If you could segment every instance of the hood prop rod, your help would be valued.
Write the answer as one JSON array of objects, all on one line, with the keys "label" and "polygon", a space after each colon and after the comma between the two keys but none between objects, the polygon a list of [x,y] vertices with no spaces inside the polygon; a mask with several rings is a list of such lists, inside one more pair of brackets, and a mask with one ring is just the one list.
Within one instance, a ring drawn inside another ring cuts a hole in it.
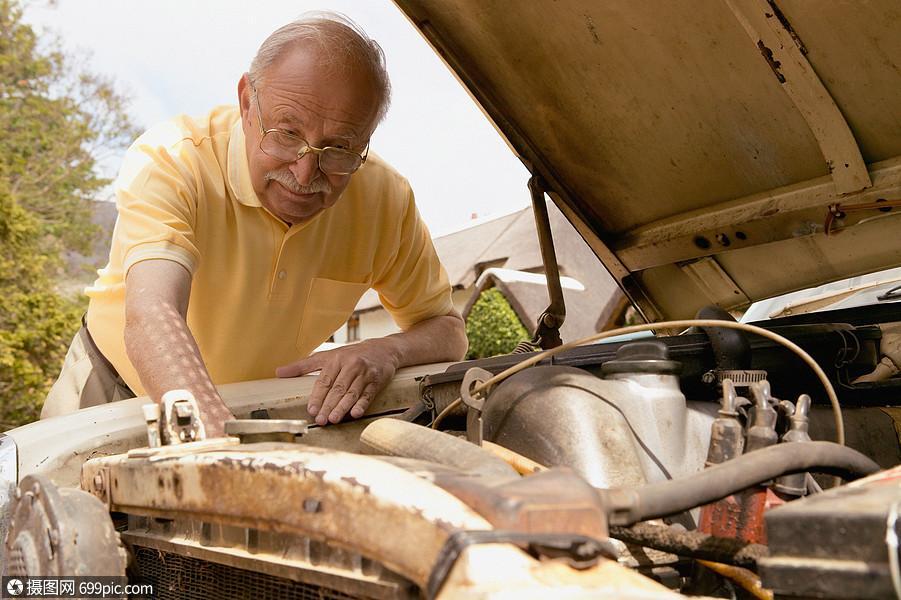
[{"label": "hood prop rod", "polygon": [[559,329],[564,322],[566,314],[564,300],[547,207],[545,201],[546,186],[538,175],[533,175],[528,181],[539,244],[547,285],[550,304],[542,313],[538,319],[536,329],[531,342],[522,342],[513,352],[522,353],[540,349],[545,350],[562,345]]}]

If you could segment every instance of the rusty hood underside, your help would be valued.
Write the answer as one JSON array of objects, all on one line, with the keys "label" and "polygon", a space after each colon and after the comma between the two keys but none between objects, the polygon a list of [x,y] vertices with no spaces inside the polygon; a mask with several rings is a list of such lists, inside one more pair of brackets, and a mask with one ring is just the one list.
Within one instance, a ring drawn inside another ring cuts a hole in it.
[{"label": "rusty hood underside", "polygon": [[394,0],[456,74],[524,163],[545,180],[550,194],[648,319],[691,317],[703,305],[714,303],[737,310],[759,299],[901,264],[901,9],[896,0],[810,2],[806,0],[720,0],[652,2],[576,0],[512,2],[504,0]]}]

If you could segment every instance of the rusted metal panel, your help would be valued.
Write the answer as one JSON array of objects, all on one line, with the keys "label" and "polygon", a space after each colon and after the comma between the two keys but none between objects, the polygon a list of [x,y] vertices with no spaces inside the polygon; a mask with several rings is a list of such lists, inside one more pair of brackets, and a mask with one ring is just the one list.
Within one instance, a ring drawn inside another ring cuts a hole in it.
[{"label": "rusted metal panel", "polygon": [[[896,100],[901,92],[897,11],[893,0],[819,4],[794,0],[772,0],[647,3],[626,1],[544,0],[518,4],[514,11],[502,0],[394,0],[463,83],[530,170],[547,181],[554,199],[647,320],[689,317],[698,309],[699,288],[675,264],[707,256],[729,256],[719,263],[751,301],[840,278],[900,264],[901,240],[865,230],[870,243],[829,251],[825,268],[814,247],[799,276],[771,279],[754,269],[762,251],[747,261],[742,251],[780,242],[779,251],[798,257],[810,251],[809,238],[819,246],[830,204],[853,202],[897,198],[891,183],[879,173],[901,163]],[[852,231],[875,215],[865,211],[848,215],[841,227]],[[878,258],[867,250],[879,241]]]},{"label": "rusted metal panel", "polygon": [[[86,462],[82,475],[82,487],[108,502],[111,509],[132,514],[170,518],[177,515],[259,529],[307,535],[384,560],[388,567],[422,586],[427,580],[434,560],[450,532],[458,529],[475,530],[491,528],[488,522],[451,495],[408,472],[374,458],[315,448],[294,449],[281,444],[254,444],[255,451],[221,451],[143,458],[107,457]],[[103,491],[94,490],[94,476],[108,468],[110,482]]]},{"label": "rusted metal panel", "polygon": [[858,191],[871,185],[866,166],[853,134],[835,102],[807,59],[799,38],[773,0],[724,0],[767,62],[781,86],[803,116],[817,140],[834,182],[836,193],[844,194]]},{"label": "rusted metal panel", "polygon": [[[244,446],[239,450],[211,449],[196,454],[161,452],[144,458],[108,457],[88,461],[83,468],[81,485],[106,502],[111,510],[158,519],[190,519],[201,523],[200,542],[219,543],[212,526],[303,536],[374,559],[424,589],[451,532],[491,530],[491,524],[460,501],[425,478],[376,458],[287,444],[265,443]],[[511,544],[491,543],[467,547],[453,564],[450,575],[440,590],[439,598],[488,597],[495,593],[572,594],[576,597],[661,598],[679,597],[656,583],[603,558],[594,566],[580,571],[556,560],[537,561]],[[192,444],[182,444],[179,450],[189,450]]]},{"label": "rusted metal panel", "polygon": [[[824,233],[830,205],[837,202],[851,204],[878,201],[882,199],[901,198],[901,158],[870,166],[873,186],[857,193],[841,196],[835,192],[831,178],[825,177],[734,200],[646,225],[617,239],[613,247],[627,268],[634,271],[691,259],[731,252],[764,244]],[[897,209],[885,214],[875,208],[869,212],[850,213],[842,224],[846,227],[880,214],[892,217],[901,212]]]}]

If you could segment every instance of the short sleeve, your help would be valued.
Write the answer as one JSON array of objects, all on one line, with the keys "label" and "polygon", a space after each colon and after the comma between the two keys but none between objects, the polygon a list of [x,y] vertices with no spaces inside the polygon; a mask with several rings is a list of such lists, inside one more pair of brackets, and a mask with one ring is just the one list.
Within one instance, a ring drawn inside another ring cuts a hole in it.
[{"label": "short sleeve", "polygon": [[123,260],[123,275],[137,262],[152,259],[166,259],[179,263],[193,274],[199,265],[200,257],[195,237],[197,198],[196,172],[193,168],[191,152],[195,146],[174,123],[156,126],[140,137],[128,150],[115,185],[115,190],[119,215],[114,234],[114,244],[118,244]]},{"label": "short sleeve", "polygon": [[421,321],[450,313],[453,309],[451,289],[446,271],[440,262],[429,233],[416,208],[411,188],[405,184],[406,203],[403,217],[400,223],[400,233],[398,246],[393,258],[373,282],[373,287],[378,293],[381,302],[401,329],[406,330]]}]

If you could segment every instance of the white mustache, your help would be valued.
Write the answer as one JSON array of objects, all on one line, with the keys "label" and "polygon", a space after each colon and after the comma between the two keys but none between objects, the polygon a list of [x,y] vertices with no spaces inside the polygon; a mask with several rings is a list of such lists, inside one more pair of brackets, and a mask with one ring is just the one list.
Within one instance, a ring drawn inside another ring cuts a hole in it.
[{"label": "white mustache", "polygon": [[318,177],[308,185],[299,184],[289,170],[285,169],[269,172],[263,177],[267,181],[275,181],[282,185],[295,194],[331,193],[331,186],[325,178]]}]

